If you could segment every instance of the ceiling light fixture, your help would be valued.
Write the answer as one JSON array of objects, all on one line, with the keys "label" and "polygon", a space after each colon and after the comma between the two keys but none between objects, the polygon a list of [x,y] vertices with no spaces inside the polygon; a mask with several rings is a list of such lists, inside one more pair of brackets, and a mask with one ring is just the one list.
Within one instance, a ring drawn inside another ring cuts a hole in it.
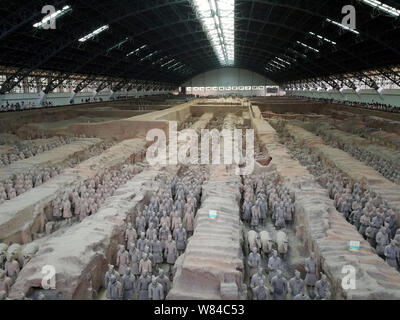
[{"label": "ceiling light fixture", "polygon": [[319,53],[319,50],[312,47],[308,45],[303,43],[304,42],[297,41],[297,43],[306,48],[315,52]]},{"label": "ceiling light fixture", "polygon": [[72,10],[71,6],[67,5],[62,8],[62,9],[57,11],[52,14],[45,17],[39,22],[33,24],[33,27],[38,28],[43,28],[43,26],[47,24],[50,20],[55,20],[59,18]]},{"label": "ceiling light fixture", "polygon": [[326,21],[343,29],[351,32],[358,35],[360,34],[360,32],[354,29],[349,28],[349,27],[337,22],[332,20],[328,18],[327,17]]},{"label": "ceiling light fixture", "polygon": [[337,43],[322,36],[314,33],[313,32],[309,32],[309,34],[313,36],[318,38],[319,39],[324,41],[333,45],[336,45]]},{"label": "ceiling light fixture", "polygon": [[381,1],[373,0],[362,0],[360,1],[370,6],[388,14],[394,17],[399,17],[400,15],[400,10],[383,3]]},{"label": "ceiling light fixture", "polygon": [[106,30],[109,29],[109,25],[105,25],[101,27],[100,27],[87,35],[79,39],[79,42],[85,42],[90,39],[101,33]]}]

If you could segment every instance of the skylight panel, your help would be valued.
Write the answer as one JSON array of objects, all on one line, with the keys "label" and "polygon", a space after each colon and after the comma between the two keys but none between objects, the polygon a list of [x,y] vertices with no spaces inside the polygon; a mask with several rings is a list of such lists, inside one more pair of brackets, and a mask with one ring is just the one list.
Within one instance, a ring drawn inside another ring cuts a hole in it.
[{"label": "skylight panel", "polygon": [[177,67],[178,68],[173,69],[173,71],[176,71],[184,67],[185,66],[183,63],[182,65]]},{"label": "skylight panel", "polygon": [[175,59],[171,59],[171,60],[161,65],[161,67],[163,67],[175,61]]},{"label": "skylight panel", "polygon": [[361,2],[362,2],[385,13],[386,13],[394,17],[399,17],[400,15],[400,10],[383,3],[381,1],[373,0],[361,0]]},{"label": "skylight panel", "polygon": [[148,46],[145,44],[138,48],[133,51],[130,52],[126,55],[127,57],[139,52],[140,51]]},{"label": "skylight panel", "polygon": [[276,69],[279,69],[280,71],[281,67],[276,65],[271,62],[270,62],[267,64]]},{"label": "skylight panel", "polygon": [[52,14],[43,18],[41,21],[34,24],[33,23],[33,27],[38,28],[43,28],[43,26],[47,24],[49,21],[58,19],[59,18],[65,14],[71,11],[73,11],[72,10],[71,6],[67,5],[62,8],[63,9],[58,10]]},{"label": "skylight panel", "polygon": [[291,61],[292,62],[297,62],[297,60],[296,59],[285,54],[283,56],[287,59]]},{"label": "skylight panel", "polygon": [[[289,48],[288,51],[292,53],[296,56],[296,58],[300,56],[305,59],[307,59],[307,55],[304,54],[292,48]],[[296,59],[295,60],[296,62]]]},{"label": "skylight panel", "polygon": [[142,61],[151,57],[159,52],[158,50],[155,51],[150,53],[141,59],[139,60]]},{"label": "skylight panel", "polygon": [[85,36],[79,39],[79,42],[85,42],[90,39],[101,33],[106,30],[109,29],[109,25],[105,25],[97,29]]},{"label": "skylight panel", "polygon": [[274,64],[283,68],[286,68],[286,65],[283,64],[273,60],[271,62]]},{"label": "skylight panel", "polygon": [[180,63],[181,62],[176,62],[176,63],[168,67],[168,69],[174,68],[174,67],[179,65]]},{"label": "skylight panel", "polygon": [[349,27],[338,22],[332,20],[328,18],[327,17],[326,21],[343,29],[349,31],[358,35],[359,33],[360,35],[360,32],[354,29],[349,28]]},{"label": "skylight panel", "polygon": [[315,52],[319,53],[319,50],[312,47],[308,45],[303,43],[304,42],[297,41],[298,44],[306,48]]},{"label": "skylight panel", "polygon": [[115,49],[116,48],[121,48],[127,41],[128,43],[129,38],[127,36],[125,39],[119,42],[113,46],[108,49],[107,52],[109,52]]},{"label": "skylight panel", "polygon": [[159,64],[168,58],[170,57],[167,56],[165,56],[153,62],[152,64]]},{"label": "skylight panel", "polygon": [[291,63],[281,58],[277,57],[275,59],[279,60],[279,61],[284,63],[288,65],[291,65]]},{"label": "skylight panel", "polygon": [[234,44],[235,40],[234,31],[234,18],[235,0],[192,0],[195,9],[212,45],[221,65],[225,66],[234,64],[235,55]]},{"label": "skylight panel", "polygon": [[322,36],[314,33],[313,32],[309,32],[309,34],[317,38],[333,45],[336,45],[337,43]]}]

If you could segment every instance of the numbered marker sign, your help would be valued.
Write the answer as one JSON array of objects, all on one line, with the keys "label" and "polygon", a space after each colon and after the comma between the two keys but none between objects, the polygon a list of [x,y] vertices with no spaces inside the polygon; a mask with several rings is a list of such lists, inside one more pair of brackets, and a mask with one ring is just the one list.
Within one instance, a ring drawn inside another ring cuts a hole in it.
[{"label": "numbered marker sign", "polygon": [[349,250],[352,251],[359,251],[360,249],[360,242],[358,241],[350,241],[349,244]]},{"label": "numbered marker sign", "polygon": [[217,215],[217,210],[209,210],[209,218],[214,219],[216,219]]}]

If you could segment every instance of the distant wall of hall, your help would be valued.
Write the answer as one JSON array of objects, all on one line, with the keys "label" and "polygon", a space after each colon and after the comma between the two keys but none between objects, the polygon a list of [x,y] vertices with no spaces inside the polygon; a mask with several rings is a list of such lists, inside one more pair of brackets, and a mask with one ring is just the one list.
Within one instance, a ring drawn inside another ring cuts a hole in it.
[{"label": "distant wall of hall", "polygon": [[[226,67],[223,68],[212,70],[199,74],[182,84],[181,87],[187,87],[187,94],[193,94],[201,96],[218,96],[235,94],[245,96],[262,96],[275,95],[279,93],[279,87],[271,80],[256,72],[239,68]],[[277,91],[277,93],[268,92],[274,87]]]}]

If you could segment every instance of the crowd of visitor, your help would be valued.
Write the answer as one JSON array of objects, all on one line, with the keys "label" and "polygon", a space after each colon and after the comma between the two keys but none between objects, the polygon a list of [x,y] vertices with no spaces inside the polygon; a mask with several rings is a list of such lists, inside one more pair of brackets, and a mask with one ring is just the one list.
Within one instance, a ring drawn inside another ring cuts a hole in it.
[{"label": "crowd of visitor", "polygon": [[[1,105],[0,108],[0,112],[15,111],[27,110],[29,109],[36,108],[36,104],[35,102],[31,102],[25,103],[23,100],[22,102],[10,103],[7,100],[6,103]],[[50,107],[51,105],[51,103],[50,102],[46,103],[48,102],[44,103],[43,107]]]},{"label": "crowd of visitor", "polygon": [[303,99],[317,101],[325,103],[334,104],[338,104],[345,105],[358,108],[362,108],[372,110],[384,111],[385,112],[400,113],[400,106],[394,106],[389,104],[385,104],[376,102],[370,103],[362,103],[351,101],[346,101],[331,99],[322,98],[318,98],[299,96],[295,96],[295,97]]},{"label": "crowd of visitor", "polygon": [[[39,104],[35,103],[37,102],[31,101],[26,103],[25,101],[19,102],[11,103],[7,101],[1,105],[0,106],[0,112],[11,112],[27,110],[34,109],[43,108],[47,108],[56,107],[53,102],[49,101],[44,101]],[[70,104],[79,103],[83,104],[86,103],[102,102],[103,100],[102,98],[98,98],[94,97],[95,98],[87,98],[85,99],[83,98],[77,101],[75,101],[72,99],[70,100]]]}]

